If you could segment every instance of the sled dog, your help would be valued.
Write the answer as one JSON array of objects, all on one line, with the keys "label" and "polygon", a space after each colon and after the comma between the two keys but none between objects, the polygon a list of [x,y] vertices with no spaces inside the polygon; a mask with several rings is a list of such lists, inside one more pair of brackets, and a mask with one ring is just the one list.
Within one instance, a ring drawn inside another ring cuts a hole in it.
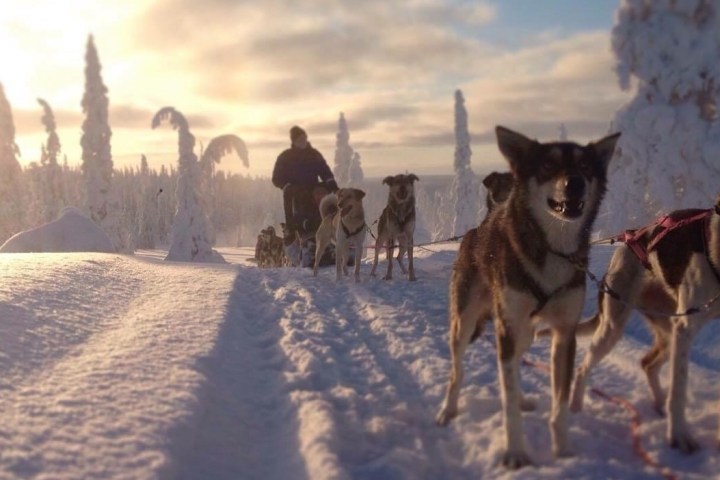
[{"label": "sled dog", "polygon": [[[688,359],[694,335],[709,321],[720,316],[720,302],[716,299],[720,292],[720,196],[713,209],[675,211],[656,223],[637,231],[629,231],[633,238],[615,249],[603,281],[611,294],[600,291],[598,298],[598,311],[590,321],[578,325],[578,335],[595,333],[575,379],[571,393],[570,409],[576,411],[581,410],[587,379],[591,369],[607,355],[620,338],[632,310],[636,308],[646,321],[654,335],[654,344],[640,362],[646,375],[655,409],[662,415],[668,414],[666,437],[671,446],[685,453],[692,453],[700,447],[691,434],[685,416],[688,376]],[[669,358],[671,367],[669,389],[667,395],[663,391],[659,377],[660,371]]]},{"label": "sled dog", "polygon": [[[384,280],[391,280],[393,264],[392,259],[395,241],[398,241],[399,245],[397,260],[403,274],[407,274],[410,281],[416,281],[414,268],[413,253],[415,221],[415,206],[414,183],[420,179],[414,174],[400,174],[393,176],[389,176],[383,179],[382,183],[389,185],[389,192],[387,204],[384,208],[378,221],[378,233],[375,245],[375,254],[370,276],[374,276],[378,264],[380,249],[385,245],[388,264]],[[406,252],[408,257],[408,269],[404,266],[402,258]]]},{"label": "sled dog", "polygon": [[543,320],[552,328],[551,368],[552,402],[549,422],[553,451],[558,456],[568,456],[570,452],[567,436],[568,399],[575,352],[575,328],[580,319],[585,293],[585,274],[582,269],[587,266],[590,232],[606,188],[606,173],[619,133],[584,146],[568,142],[540,143],[499,125],[496,132],[499,149],[509,163],[514,181],[508,200],[495,206],[481,225],[463,238],[452,272],[449,293],[451,369],[447,392],[436,418],[438,425],[447,425],[458,413],[458,401],[463,373],[462,357],[469,344],[481,334],[484,323],[492,318],[495,324],[505,446],[502,462],[507,468],[516,469],[532,463],[526,451],[520,410],[533,408],[522,397],[519,379],[519,360],[533,340],[534,325]]},{"label": "sled dog", "polygon": [[354,272],[355,283],[360,281],[360,266],[366,232],[366,225],[362,200],[365,195],[364,191],[353,188],[343,188],[332,194],[327,195],[322,199],[319,207],[322,217],[322,221],[316,233],[316,249],[313,273],[317,277],[320,260],[328,245],[333,241],[336,245],[336,270],[337,278],[339,281],[343,274],[347,275],[347,263],[350,243],[355,245]]},{"label": "sled dog", "polygon": [[255,255],[259,268],[273,268],[285,266],[287,262],[284,249],[283,239],[277,235],[273,226],[269,226],[263,229],[258,237],[258,241],[256,245]]},{"label": "sled dog", "polygon": [[485,177],[482,181],[487,190],[486,202],[487,210],[486,218],[494,208],[505,201],[509,196],[513,182],[513,174],[509,172],[498,173],[500,172],[492,172]]}]

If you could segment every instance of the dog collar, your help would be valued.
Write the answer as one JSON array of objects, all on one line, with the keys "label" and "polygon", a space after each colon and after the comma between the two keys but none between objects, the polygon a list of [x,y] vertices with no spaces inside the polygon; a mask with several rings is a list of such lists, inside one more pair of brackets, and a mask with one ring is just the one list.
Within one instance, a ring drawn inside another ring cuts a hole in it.
[{"label": "dog collar", "polygon": [[364,221],[363,223],[359,228],[354,231],[350,232],[347,228],[345,224],[341,221],[340,221],[343,231],[348,238],[358,234],[359,233],[365,228],[366,228],[366,224]]}]

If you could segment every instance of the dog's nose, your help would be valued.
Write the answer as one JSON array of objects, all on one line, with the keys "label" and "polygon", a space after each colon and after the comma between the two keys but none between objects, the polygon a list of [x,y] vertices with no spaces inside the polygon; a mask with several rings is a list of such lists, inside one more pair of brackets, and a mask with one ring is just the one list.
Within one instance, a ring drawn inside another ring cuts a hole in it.
[{"label": "dog's nose", "polygon": [[565,191],[567,196],[576,198],[584,196],[585,191],[585,182],[582,176],[578,175],[571,175],[566,178],[565,187]]}]

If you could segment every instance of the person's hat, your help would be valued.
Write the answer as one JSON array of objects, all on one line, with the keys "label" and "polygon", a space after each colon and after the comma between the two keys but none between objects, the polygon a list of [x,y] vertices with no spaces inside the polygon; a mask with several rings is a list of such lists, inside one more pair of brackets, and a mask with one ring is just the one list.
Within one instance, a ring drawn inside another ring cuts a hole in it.
[{"label": "person's hat", "polygon": [[299,136],[303,135],[307,136],[305,130],[300,127],[296,125],[297,126],[293,126],[290,130],[290,140],[294,142]]}]

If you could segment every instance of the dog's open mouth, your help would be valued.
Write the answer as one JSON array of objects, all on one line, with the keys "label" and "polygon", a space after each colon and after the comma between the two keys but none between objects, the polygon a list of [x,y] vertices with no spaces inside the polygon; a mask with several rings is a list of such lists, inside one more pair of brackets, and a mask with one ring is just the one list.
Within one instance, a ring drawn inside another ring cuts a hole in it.
[{"label": "dog's open mouth", "polygon": [[555,199],[549,198],[547,201],[550,209],[562,216],[569,218],[576,218],[582,215],[585,204],[585,202],[581,200],[570,200],[556,201]]}]

